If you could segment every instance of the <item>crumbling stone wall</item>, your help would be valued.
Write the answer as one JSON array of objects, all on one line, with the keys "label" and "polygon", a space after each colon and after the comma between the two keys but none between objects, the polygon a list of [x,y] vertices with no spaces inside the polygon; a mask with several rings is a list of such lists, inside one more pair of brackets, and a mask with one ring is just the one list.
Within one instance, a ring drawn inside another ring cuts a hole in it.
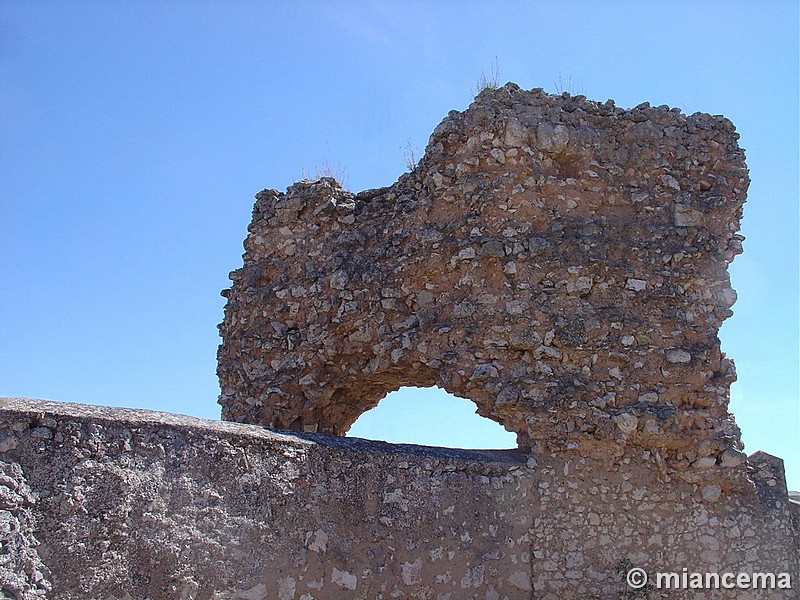
[{"label": "crumbling stone wall", "polygon": [[[35,600],[44,599],[51,588],[45,572],[46,568],[43,564],[36,549],[38,542],[35,536],[36,521],[33,509],[35,502],[34,496],[27,484],[19,464],[0,461],[0,597],[21,600]],[[0,442],[0,449],[5,449]]]},{"label": "crumbling stone wall", "polygon": [[[800,511],[789,501],[781,460],[760,452],[746,459],[727,404],[733,366],[720,351],[717,332],[735,298],[725,271],[743,239],[736,234],[748,177],[732,125],[722,118],[642,105],[631,110],[509,85],[482,93],[465,113],[452,112],[434,132],[421,165],[388,188],[351,194],[330,179],[295,184],[284,193],[266,189],[257,196],[242,268],[232,273],[218,358],[224,421],[15,398],[0,401],[0,593],[21,599],[186,600],[501,600],[585,598],[797,598]],[[402,385],[438,386],[475,402],[479,412],[517,433],[520,448],[501,452],[400,446],[340,437],[360,414]],[[794,590],[631,590],[624,571],[633,565],[649,572],[772,573],[791,580]]]},{"label": "crumbling stone wall", "polygon": [[643,104],[629,110],[568,95],[554,96],[509,85],[482,92],[465,112],[452,111],[433,133],[421,164],[390,187],[351,194],[330,178],[296,183],[284,193],[266,189],[257,195],[242,268],[232,272],[219,352],[220,401],[225,419],[312,432],[344,434],[358,416],[399,386],[437,386],[476,403],[478,413],[517,433],[519,445],[541,451],[577,450],[580,454],[617,461],[631,445],[649,450],[647,461],[692,480],[709,467],[730,480],[745,476],[739,431],[727,409],[734,367],[721,351],[717,333],[736,297],[728,282],[727,265],[740,250],[739,221],[749,178],[733,127],[726,118]]},{"label": "crumbling stone wall", "polygon": [[[599,460],[564,451],[532,458],[526,451],[470,451],[396,445],[328,435],[271,431],[257,426],[135,410],[18,399],[0,399],[0,461],[13,466],[2,485],[23,491],[27,513],[10,539],[19,550],[16,573],[0,554],[0,590],[14,590],[14,598],[62,600],[531,600],[654,598],[783,599],[797,597],[797,555],[781,461],[759,452],[750,459],[748,486],[735,490],[668,479],[641,460],[645,450],[629,447],[613,471]],[[649,572],[788,573],[795,589],[635,591],[626,585],[624,569],[634,565]],[[41,585],[44,571],[51,584]]]}]

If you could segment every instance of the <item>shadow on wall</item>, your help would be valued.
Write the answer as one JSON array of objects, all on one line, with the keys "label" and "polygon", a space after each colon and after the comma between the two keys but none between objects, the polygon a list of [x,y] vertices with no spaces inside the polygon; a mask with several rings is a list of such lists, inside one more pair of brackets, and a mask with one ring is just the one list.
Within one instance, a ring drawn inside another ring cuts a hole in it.
[{"label": "shadow on wall", "polygon": [[467,399],[457,397],[438,387],[421,388],[415,387],[403,387],[398,390],[387,394],[376,407],[362,414],[347,433],[348,436],[379,440],[395,443],[404,443],[456,448],[487,449],[505,449],[517,447],[515,434],[504,429],[501,425],[476,413],[474,403]]}]

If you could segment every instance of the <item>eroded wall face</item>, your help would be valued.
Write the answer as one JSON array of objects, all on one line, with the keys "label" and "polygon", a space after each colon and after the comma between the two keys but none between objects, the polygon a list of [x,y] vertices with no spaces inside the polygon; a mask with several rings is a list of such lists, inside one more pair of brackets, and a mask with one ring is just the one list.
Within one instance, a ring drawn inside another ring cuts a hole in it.
[{"label": "eroded wall face", "polygon": [[420,165],[389,188],[350,194],[329,179],[297,183],[283,193],[268,189],[257,195],[242,268],[231,273],[218,365],[224,419],[343,435],[358,416],[398,386],[437,386],[475,402],[479,412],[517,433],[520,445],[550,451],[576,449],[585,455],[617,461],[628,446],[650,449],[653,462],[692,477],[706,468],[743,469],[739,432],[727,410],[734,365],[721,354],[717,332],[736,298],[725,269],[742,247],[737,231],[749,178],[733,127],[725,118],[644,105],[628,110],[583,99],[522,90],[512,84],[482,93],[464,113],[451,112],[434,132]]},{"label": "eroded wall face", "polygon": [[[3,401],[0,416],[0,501],[25,497],[9,509],[19,528],[0,528],[2,548],[23,548],[10,558],[0,551],[0,589],[18,591],[17,599],[190,600],[511,600],[583,598],[657,598],[663,591],[628,589],[624,570],[636,565],[650,572],[786,572],[797,586],[796,550],[780,460],[757,456],[751,468],[754,483],[737,491],[673,480],[646,465],[631,448],[612,472],[601,462],[571,453],[542,454],[537,461],[522,452],[466,451],[398,446],[326,435],[278,433],[251,426],[149,412],[16,399]],[[670,590],[669,598],[792,598],[793,590]]]},{"label": "eroded wall face", "polygon": [[[720,352],[717,332],[734,299],[725,269],[742,242],[736,233],[748,177],[732,126],[725,119],[644,106],[626,111],[577,98],[557,97],[509,86],[482,94],[465,113],[451,113],[435,131],[420,166],[389,188],[352,195],[328,179],[294,184],[285,194],[268,189],[258,195],[242,268],[233,273],[218,356],[224,418],[303,431],[287,434],[244,423],[206,421],[169,414],[0,398],[0,594],[32,599],[331,600],[488,600],[661,597],[663,590],[631,590],[624,570],[636,566],[649,572],[770,573],[797,588],[798,541],[779,459],[757,454],[745,463],[737,429],[726,408],[733,366]],[[438,386],[475,402],[479,412],[517,433],[522,450],[498,452],[402,447],[317,433],[343,434],[361,413],[400,385]],[[714,590],[715,598],[792,598],[793,590]],[[707,591],[668,591],[673,598],[712,597]]]}]

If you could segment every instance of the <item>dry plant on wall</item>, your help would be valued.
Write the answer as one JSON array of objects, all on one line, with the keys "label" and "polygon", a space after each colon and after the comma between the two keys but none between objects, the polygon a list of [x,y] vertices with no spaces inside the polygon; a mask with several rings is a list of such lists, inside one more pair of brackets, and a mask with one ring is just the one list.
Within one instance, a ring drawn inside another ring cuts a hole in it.
[{"label": "dry plant on wall", "polygon": [[306,168],[301,169],[301,178],[305,180],[311,180],[316,181],[325,177],[333,178],[337,182],[341,188],[346,189],[348,184],[349,176],[347,171],[340,162],[330,163],[326,158],[322,163],[315,166],[314,175],[311,176]]},{"label": "dry plant on wall", "polygon": [[586,90],[582,80],[580,79],[573,80],[571,73],[566,82],[563,81],[561,75],[558,76],[557,80],[554,80],[553,85],[555,92],[560,95],[566,92],[573,96],[579,95],[584,96],[586,95]]},{"label": "dry plant on wall", "polygon": [[497,89],[500,84],[500,75],[497,58],[496,56],[491,66],[490,72],[488,75],[482,70],[477,82],[475,90],[475,95],[479,94],[486,89]]},{"label": "dry plant on wall", "polygon": [[405,165],[408,171],[412,172],[415,170],[419,160],[417,147],[413,145],[410,139],[408,139],[404,148],[403,153]]}]

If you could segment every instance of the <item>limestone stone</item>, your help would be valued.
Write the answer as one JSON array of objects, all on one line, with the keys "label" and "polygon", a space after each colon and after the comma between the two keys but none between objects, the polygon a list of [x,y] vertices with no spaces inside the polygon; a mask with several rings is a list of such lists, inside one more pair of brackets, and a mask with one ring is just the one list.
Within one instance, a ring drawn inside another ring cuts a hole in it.
[{"label": "limestone stone", "polygon": [[691,362],[691,354],[685,350],[679,349],[671,349],[666,352],[666,358],[669,363],[678,363],[685,364]]},{"label": "limestone stone", "polygon": [[674,223],[676,227],[696,227],[703,226],[704,222],[704,214],[699,210],[694,209],[688,205],[680,204],[676,204],[674,208]]}]

